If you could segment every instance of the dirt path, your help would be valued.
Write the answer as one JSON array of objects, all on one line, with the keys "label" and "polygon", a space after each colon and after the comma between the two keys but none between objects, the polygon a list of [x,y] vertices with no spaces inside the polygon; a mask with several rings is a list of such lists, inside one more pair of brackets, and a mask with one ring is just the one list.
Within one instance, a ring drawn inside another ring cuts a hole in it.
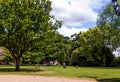
[{"label": "dirt path", "polygon": [[63,77],[52,77],[38,76],[28,76],[14,75],[0,75],[0,82],[95,82],[97,81],[89,80],[82,80],[84,79],[80,80],[76,79],[71,79]]}]

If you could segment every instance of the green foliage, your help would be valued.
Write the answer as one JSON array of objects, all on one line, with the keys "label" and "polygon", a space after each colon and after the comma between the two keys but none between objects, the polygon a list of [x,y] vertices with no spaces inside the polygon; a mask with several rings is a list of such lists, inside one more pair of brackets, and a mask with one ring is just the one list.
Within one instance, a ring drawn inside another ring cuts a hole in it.
[{"label": "green foliage", "polygon": [[98,20],[97,21],[97,25],[100,26],[105,24],[106,22],[112,24],[110,25],[114,25],[114,23],[116,23],[118,18],[119,17],[115,16],[115,14],[112,4],[108,3],[110,4],[107,4],[105,7],[104,5],[102,12],[100,12],[98,16],[99,16]]},{"label": "green foliage", "polygon": [[120,67],[120,57],[115,57],[113,64],[115,66]]},{"label": "green foliage", "polygon": [[108,66],[112,65],[112,63],[114,59],[114,54],[113,56],[112,51],[114,51],[118,46],[119,41],[117,40],[119,39],[114,32],[117,32],[118,34],[117,30],[111,27],[110,26],[110,25],[106,23],[105,25],[98,27],[93,28],[88,30],[87,32],[81,33],[76,36],[76,41],[75,39],[74,45],[76,45],[75,50],[74,48],[72,52],[73,56],[72,54],[73,58],[73,61],[72,59],[73,64],[85,65],[89,66],[87,65],[98,66]]},{"label": "green foliage", "polygon": [[71,40],[69,37],[65,37],[57,32],[56,31],[57,28],[61,26],[61,21],[57,21],[54,17],[54,16],[50,15],[51,10],[51,2],[48,0],[7,0],[5,1],[0,3],[0,45],[6,47],[10,52],[10,53],[14,59],[17,69],[19,66],[19,60],[21,60],[23,64],[34,64],[43,62],[44,60],[51,61],[57,60],[61,63],[65,62],[70,65],[72,64],[75,65],[81,65],[86,66],[84,65],[90,66],[88,65],[99,66],[110,66],[113,64],[114,56],[112,53],[115,49],[119,47],[120,42],[120,29],[117,28],[120,24],[120,17],[115,16],[115,11],[114,13],[113,8],[110,3],[104,7],[102,12],[99,15],[98,21],[97,22],[98,26],[89,30],[85,32],[80,32],[79,34],[75,34],[71,36]]},{"label": "green foliage", "polygon": [[[48,0],[7,0],[1,3],[0,4],[1,5],[0,10],[0,45],[1,45],[7,48],[10,52],[16,63],[16,70],[19,70],[19,61],[23,54],[29,50],[34,46],[34,43],[36,43],[43,39],[39,36],[43,36],[49,33],[56,31],[57,28],[61,26],[60,22],[55,20],[55,18],[52,18],[54,17],[50,15],[51,10],[51,2]],[[51,20],[57,21],[54,24],[52,21]]]},{"label": "green foliage", "polygon": [[[114,44],[115,48],[119,46],[120,42],[119,44],[120,36],[119,38],[120,34],[120,28],[119,30],[120,22],[120,17],[115,15],[114,9],[113,8],[111,4],[107,4],[103,9],[101,13],[99,13],[99,17],[97,21],[97,25],[100,27],[103,27],[107,24],[109,24],[109,26],[111,30],[111,34],[109,34],[114,36],[110,39],[113,39],[112,41]],[[113,41],[114,39],[114,42]]]},{"label": "green foliage", "polygon": [[115,13],[113,8],[111,4],[110,3],[108,4],[103,8],[102,12],[99,13],[99,17],[97,21],[97,24],[98,26],[94,28],[88,30],[88,31],[81,33],[81,32],[78,34],[73,35],[74,39],[73,37],[73,43],[71,49],[72,59],[72,63],[74,64],[85,65],[89,66],[88,65],[92,66],[90,65],[105,66],[111,66],[113,62],[114,58],[114,55],[111,53],[117,49],[115,48],[118,48],[120,44],[120,31],[119,27],[120,25],[119,21],[120,23],[120,18],[119,16],[115,16]]},{"label": "green foliage", "polygon": [[43,61],[45,58],[44,53],[42,53],[39,51],[38,53],[38,50],[35,54],[35,52],[28,52],[24,54],[23,55],[21,59],[22,64],[24,65],[25,63],[25,65],[28,64],[40,64],[42,60]]},{"label": "green foliage", "polygon": [[69,43],[70,39],[68,37],[64,37],[64,36],[56,32],[53,37],[53,34],[52,36],[52,40],[51,42],[49,38],[49,41],[46,42],[46,46],[44,45],[45,46],[44,51],[46,61],[47,60],[57,60],[62,63],[66,61],[67,52],[70,44]]},{"label": "green foliage", "polygon": [[[65,37],[57,32],[52,32],[50,33],[44,34],[44,36],[41,34],[40,38],[41,40],[38,39],[39,42],[33,44],[35,45],[28,51],[30,52],[25,53],[22,58],[21,60],[25,63],[25,62],[28,63],[28,62],[35,63],[42,63],[44,61],[52,61],[56,60],[61,63],[66,62],[67,60],[69,48],[71,47],[70,41],[71,42],[69,38],[70,37]],[[28,54],[30,55],[27,55]]]},{"label": "green foliage", "polygon": [[0,63],[3,64],[1,63],[6,64],[10,64],[12,62],[12,58],[10,54],[9,50],[8,50],[4,47],[0,47],[2,50],[3,48],[3,52],[4,52],[2,56],[0,56]]}]

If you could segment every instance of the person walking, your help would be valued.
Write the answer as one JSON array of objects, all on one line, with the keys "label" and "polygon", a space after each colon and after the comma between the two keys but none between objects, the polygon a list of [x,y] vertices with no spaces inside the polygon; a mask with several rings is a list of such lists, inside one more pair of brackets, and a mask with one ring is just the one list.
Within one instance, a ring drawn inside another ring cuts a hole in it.
[{"label": "person walking", "polygon": [[63,68],[67,69],[66,68],[66,63],[63,63]]}]

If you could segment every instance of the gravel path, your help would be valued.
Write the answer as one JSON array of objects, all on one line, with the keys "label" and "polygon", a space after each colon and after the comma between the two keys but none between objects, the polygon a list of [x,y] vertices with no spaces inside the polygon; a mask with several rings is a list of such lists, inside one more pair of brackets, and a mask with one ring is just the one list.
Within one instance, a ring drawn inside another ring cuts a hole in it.
[{"label": "gravel path", "polygon": [[63,77],[52,77],[38,76],[28,76],[14,75],[0,75],[0,82],[95,82],[97,81],[89,80],[82,80],[84,79],[80,80],[76,79],[71,79]]}]

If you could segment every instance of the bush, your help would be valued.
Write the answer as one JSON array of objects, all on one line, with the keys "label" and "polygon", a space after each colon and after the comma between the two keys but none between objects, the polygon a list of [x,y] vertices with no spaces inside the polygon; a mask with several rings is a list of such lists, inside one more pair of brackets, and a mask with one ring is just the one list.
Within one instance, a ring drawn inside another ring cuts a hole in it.
[{"label": "bush", "polygon": [[113,62],[113,66],[115,66],[120,67],[120,55],[119,57],[115,57],[115,58]]}]

